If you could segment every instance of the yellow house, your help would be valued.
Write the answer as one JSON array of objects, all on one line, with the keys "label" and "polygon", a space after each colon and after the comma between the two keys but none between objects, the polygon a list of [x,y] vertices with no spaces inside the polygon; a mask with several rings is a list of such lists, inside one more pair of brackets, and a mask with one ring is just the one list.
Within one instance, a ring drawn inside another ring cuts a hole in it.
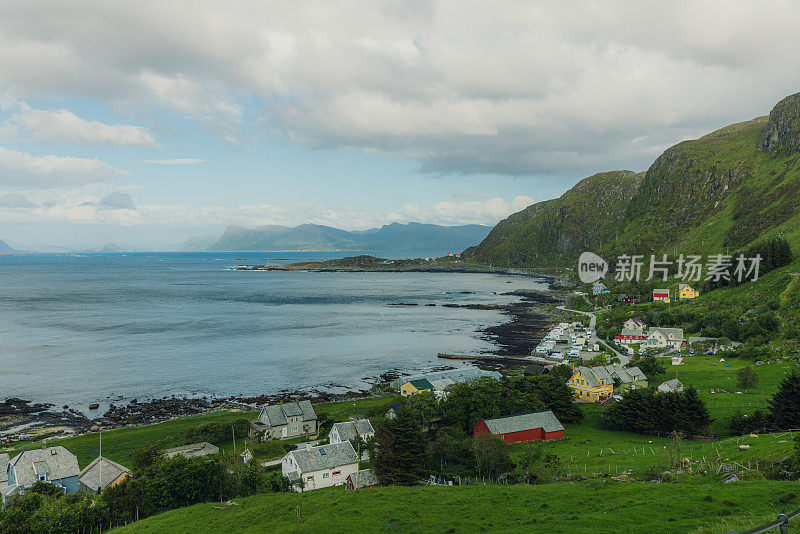
[{"label": "yellow house", "polygon": [[418,379],[416,380],[412,380],[403,384],[400,388],[400,392],[402,396],[407,397],[421,393],[434,391],[434,386],[426,379]]},{"label": "yellow house", "polygon": [[699,297],[699,292],[687,284],[679,284],[679,299],[691,299]]},{"label": "yellow house", "polygon": [[569,380],[567,384],[574,393],[579,402],[598,402],[603,398],[610,397],[613,393],[613,379],[603,367],[587,368],[589,367],[578,367],[573,375]]}]

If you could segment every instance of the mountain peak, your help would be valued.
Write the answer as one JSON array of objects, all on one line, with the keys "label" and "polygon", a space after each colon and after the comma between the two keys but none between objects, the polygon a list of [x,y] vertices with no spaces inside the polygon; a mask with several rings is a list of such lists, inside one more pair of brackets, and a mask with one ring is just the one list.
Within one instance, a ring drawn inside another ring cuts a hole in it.
[{"label": "mountain peak", "polygon": [[800,92],[785,98],[776,104],[770,113],[768,122],[762,133],[758,148],[774,154],[787,155],[800,152]]}]

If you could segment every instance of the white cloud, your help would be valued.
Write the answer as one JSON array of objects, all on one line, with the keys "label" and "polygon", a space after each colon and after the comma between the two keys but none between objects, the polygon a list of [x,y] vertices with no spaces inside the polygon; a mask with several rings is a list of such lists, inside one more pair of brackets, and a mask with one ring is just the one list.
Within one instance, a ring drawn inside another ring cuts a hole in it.
[{"label": "white cloud", "polygon": [[159,148],[158,144],[146,128],[129,125],[112,125],[94,121],[84,120],[73,113],[64,109],[52,111],[33,109],[25,104],[21,104],[19,112],[12,117],[11,122],[20,126],[35,140],[47,142],[65,142],[89,145],[124,146],[134,146],[148,148]]},{"label": "white cloud", "polygon": [[0,69],[3,86],[19,98],[75,96],[105,100],[142,109],[163,105],[200,121],[222,138],[239,143],[250,121],[261,126],[266,133],[311,146],[346,148],[416,158],[425,172],[526,174],[592,172],[614,168],[642,168],[665,146],[725,124],[766,113],[779,98],[798,90],[800,5],[778,0],[747,4],[717,1],[656,3],[615,0],[607,2],[505,2],[499,5],[459,0],[391,3],[358,1],[340,4],[265,1],[216,3],[144,1],[133,4],[90,2],[91,17],[59,1],[0,3]]},{"label": "white cloud", "polygon": [[97,159],[50,155],[36,156],[18,151],[0,147],[0,186],[32,189],[43,188],[49,188],[103,182],[115,179],[128,173]]},{"label": "white cloud", "polygon": [[202,163],[206,160],[203,159],[189,158],[171,158],[167,159],[157,159],[141,160],[141,163],[164,165],[193,165]]}]

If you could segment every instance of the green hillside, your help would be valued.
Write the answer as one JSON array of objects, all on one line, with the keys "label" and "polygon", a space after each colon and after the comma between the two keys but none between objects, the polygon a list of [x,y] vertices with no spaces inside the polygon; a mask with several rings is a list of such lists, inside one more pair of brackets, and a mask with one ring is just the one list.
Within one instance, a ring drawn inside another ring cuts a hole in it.
[{"label": "green hillside", "polygon": [[781,101],[768,116],[729,126],[695,140],[682,142],[668,149],[642,174],[618,171],[598,174],[582,181],[558,199],[537,203],[501,221],[482,243],[465,251],[464,256],[471,261],[501,266],[570,266],[583,250],[592,250],[608,257],[621,253],[647,253],[665,251],[712,253],[738,249],[763,237],[782,235],[795,247],[800,246],[800,96],[799,92]]},{"label": "green hillside", "polygon": [[505,532],[593,533],[724,532],[732,528],[743,530],[774,519],[776,510],[795,509],[799,502],[794,488],[780,482],[765,481],[728,484],[705,482],[692,484],[690,492],[685,484],[626,483],[600,479],[571,484],[498,486],[488,485],[453,487],[383,487],[348,492],[339,487],[299,494],[266,494],[236,500],[236,505],[208,503],[164,513],[112,531],[116,533],[169,533],[173,534],[295,532]]}]

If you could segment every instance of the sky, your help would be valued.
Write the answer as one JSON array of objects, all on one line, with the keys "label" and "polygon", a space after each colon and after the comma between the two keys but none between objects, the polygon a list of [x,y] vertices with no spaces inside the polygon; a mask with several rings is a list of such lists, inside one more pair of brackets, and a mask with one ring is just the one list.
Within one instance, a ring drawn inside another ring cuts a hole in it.
[{"label": "sky", "polygon": [[356,1],[345,2],[199,1],[73,2],[0,0],[0,238],[25,249],[101,247],[106,241],[134,249],[169,250],[191,236],[219,235],[227,225],[324,224],[346,229],[364,229],[395,222],[490,225],[532,203],[556,197],[585,176],[612,169],[644,170],[667,146],[767,113],[780,98],[800,91],[800,4],[788,1],[740,2],[690,2],[608,1],[584,2]]}]

